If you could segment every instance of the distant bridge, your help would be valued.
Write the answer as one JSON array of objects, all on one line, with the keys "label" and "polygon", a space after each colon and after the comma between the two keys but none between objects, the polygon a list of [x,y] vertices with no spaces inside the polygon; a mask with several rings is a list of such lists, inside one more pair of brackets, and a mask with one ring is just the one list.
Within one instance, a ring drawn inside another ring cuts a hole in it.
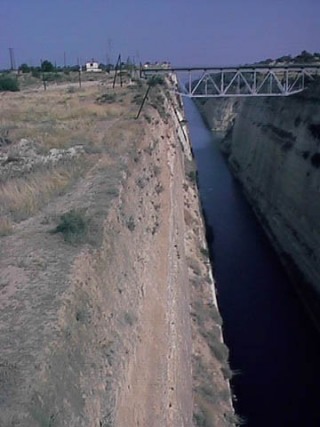
[{"label": "distant bridge", "polygon": [[320,64],[295,64],[282,66],[278,65],[271,66],[265,65],[259,65],[232,67],[150,67],[144,66],[140,68],[140,74],[145,76],[174,73],[174,74],[187,77],[185,85],[180,87],[177,91],[180,95],[186,96],[192,98],[205,98],[263,96],[269,96],[269,97],[294,95],[303,91],[308,81],[313,80],[317,75],[320,76]]}]

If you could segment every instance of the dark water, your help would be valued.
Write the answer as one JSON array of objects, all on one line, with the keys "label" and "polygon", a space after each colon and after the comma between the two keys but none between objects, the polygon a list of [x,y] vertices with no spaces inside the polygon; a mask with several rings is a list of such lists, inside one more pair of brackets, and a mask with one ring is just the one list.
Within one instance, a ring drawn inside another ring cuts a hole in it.
[{"label": "dark water", "polygon": [[220,310],[224,321],[224,332],[225,340],[230,350],[230,361],[232,369],[240,372],[232,381],[233,390],[237,397],[235,405],[238,414],[244,417],[249,427],[309,427],[320,426],[320,338],[305,313],[284,271],[245,199],[238,184],[232,177],[212,135],[206,128],[195,106],[190,100],[184,104],[189,123],[192,143],[199,174],[199,184],[202,203],[209,226],[213,228],[214,238],[211,248],[214,256],[214,266]]}]

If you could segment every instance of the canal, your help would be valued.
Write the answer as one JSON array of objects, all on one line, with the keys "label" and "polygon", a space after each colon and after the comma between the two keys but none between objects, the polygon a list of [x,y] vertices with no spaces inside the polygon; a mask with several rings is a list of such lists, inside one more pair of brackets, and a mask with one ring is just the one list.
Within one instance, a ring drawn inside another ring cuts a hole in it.
[{"label": "canal", "polygon": [[206,127],[193,101],[187,100],[185,106],[194,154],[198,169],[198,181],[202,204],[206,216],[207,226],[213,230],[214,239],[210,243],[220,310],[224,321],[224,337],[230,351],[230,366],[236,372],[231,385],[237,399],[234,403],[237,413],[246,420],[246,425],[252,427],[313,427],[320,426],[320,406],[319,402],[320,390],[320,339],[311,322],[307,316],[291,284],[276,255],[243,195],[239,183],[234,180],[227,167],[226,161],[219,151],[217,143],[219,136],[214,136]]}]

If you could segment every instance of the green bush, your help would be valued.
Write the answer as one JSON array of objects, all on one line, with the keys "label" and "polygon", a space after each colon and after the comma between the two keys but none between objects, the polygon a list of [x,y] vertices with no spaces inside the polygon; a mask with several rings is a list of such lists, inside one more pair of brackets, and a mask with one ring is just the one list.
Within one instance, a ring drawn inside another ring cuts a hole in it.
[{"label": "green bush", "polygon": [[0,91],[10,91],[15,92],[20,90],[19,87],[19,85],[17,79],[8,75],[4,75],[0,76]]},{"label": "green bush", "polygon": [[25,63],[21,64],[19,67],[19,71],[21,71],[23,73],[29,73],[30,71],[30,67]]},{"label": "green bush", "polygon": [[40,70],[39,67],[35,67],[31,69],[31,71],[32,77],[36,78],[40,78],[41,76]]},{"label": "green bush", "polygon": [[50,61],[46,60],[44,60],[41,64],[41,71],[44,72],[53,72],[54,70],[54,66]]},{"label": "green bush", "polygon": [[204,416],[203,412],[193,413],[193,418],[194,424],[198,427],[204,427],[208,426],[207,420],[205,414]]},{"label": "green bush", "polygon": [[188,172],[187,175],[190,181],[194,183],[197,181],[197,172],[194,170],[192,170]]},{"label": "green bush", "polygon": [[83,241],[87,234],[88,230],[88,222],[83,213],[79,211],[71,210],[60,217],[60,222],[56,228],[53,232],[56,233],[62,233],[66,242],[74,244],[75,243],[79,243]]},{"label": "green bush", "polygon": [[153,75],[148,81],[148,85],[152,87],[158,85],[162,85],[164,84],[164,80],[163,76],[159,75]]},{"label": "green bush", "polygon": [[55,72],[45,72],[47,73],[42,73],[42,79],[48,82],[56,81],[57,80],[61,80],[62,76],[59,73]]}]

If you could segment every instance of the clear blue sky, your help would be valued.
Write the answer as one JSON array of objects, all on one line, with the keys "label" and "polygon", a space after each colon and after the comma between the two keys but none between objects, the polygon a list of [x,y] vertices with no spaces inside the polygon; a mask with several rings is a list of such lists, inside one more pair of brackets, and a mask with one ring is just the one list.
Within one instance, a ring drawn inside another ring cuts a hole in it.
[{"label": "clear blue sky", "polygon": [[47,59],[62,65],[65,51],[68,65],[75,64],[78,56],[84,61],[92,58],[105,63],[107,53],[114,62],[120,51],[125,60],[129,57],[140,57],[141,61],[168,60],[177,65],[226,65],[246,63],[288,54],[296,55],[305,49],[311,52],[320,51],[320,0],[0,0],[0,69],[10,65],[8,48],[13,46],[17,65],[23,62],[38,66],[40,59]]}]

